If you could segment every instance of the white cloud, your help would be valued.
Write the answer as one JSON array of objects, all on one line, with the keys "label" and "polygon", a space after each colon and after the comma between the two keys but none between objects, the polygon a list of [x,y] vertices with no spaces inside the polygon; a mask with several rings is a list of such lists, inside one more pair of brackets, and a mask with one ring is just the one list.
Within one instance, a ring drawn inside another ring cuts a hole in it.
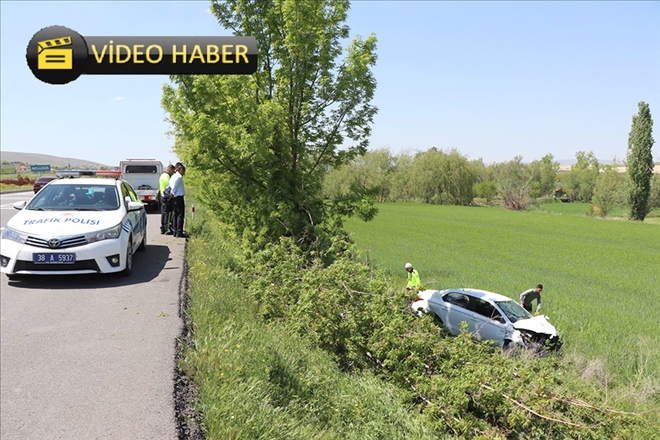
[{"label": "white cloud", "polygon": [[116,101],[121,101],[125,99],[121,96],[119,96],[113,99]]}]

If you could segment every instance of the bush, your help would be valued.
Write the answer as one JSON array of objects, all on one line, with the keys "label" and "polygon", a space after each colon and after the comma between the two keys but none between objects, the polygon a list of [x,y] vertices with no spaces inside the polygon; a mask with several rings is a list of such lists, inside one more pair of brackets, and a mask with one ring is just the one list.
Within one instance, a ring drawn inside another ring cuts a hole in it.
[{"label": "bush", "polygon": [[[261,320],[256,315],[255,304],[246,293],[240,281],[238,267],[238,246],[224,237],[223,225],[208,217],[209,212],[201,208],[194,223],[190,225],[191,238],[187,246],[186,260],[189,265],[190,308],[183,312],[193,320],[191,327],[192,339],[184,348],[179,367],[197,386],[196,407],[206,439],[263,439],[271,440],[348,439],[363,440],[408,439],[437,439],[425,415],[417,413],[406,401],[404,392],[370,374],[343,374],[329,355],[320,349],[309,349],[309,334],[298,337],[289,329],[278,324],[277,319]],[[298,258],[294,256],[285,265],[295,272]],[[291,247],[282,246],[272,250],[274,255]],[[191,420],[186,420],[187,427],[192,425]]]},{"label": "bush", "polygon": [[23,176],[19,175],[17,175],[16,179],[6,179],[0,180],[0,183],[8,185],[23,186],[33,186],[36,181],[36,179],[32,179],[28,177]]},{"label": "bush", "polygon": [[585,211],[584,210],[584,215],[591,217],[604,216],[603,212],[599,206],[592,204],[591,203]]},{"label": "bush", "polygon": [[648,210],[649,214],[654,208],[660,208],[660,174],[655,174],[651,181],[651,189],[648,201]]},{"label": "bush", "polygon": [[531,184],[535,177],[535,170],[529,165],[522,163],[522,156],[517,156],[509,162],[495,165],[494,170],[495,181],[498,183],[498,190],[504,202],[506,208],[512,210],[525,210],[527,206],[532,202],[530,194],[531,188]]},{"label": "bush", "polygon": [[624,187],[625,179],[625,175],[617,172],[613,167],[606,167],[606,169],[598,175],[593,193],[592,202],[598,209],[597,215],[605,217],[611,212],[614,207],[623,205],[625,201]]},{"label": "bush", "polygon": [[341,370],[349,373],[368,372],[401,390],[403,403],[414,405],[431,420],[433,430],[437,433],[467,438],[573,438],[594,439],[628,435],[646,437],[655,429],[650,420],[633,414],[611,411],[602,403],[607,401],[607,390],[580,378],[577,372],[558,355],[535,359],[523,354],[507,358],[492,343],[474,341],[465,328],[459,337],[450,337],[434,323],[431,316],[417,317],[409,308],[410,300],[403,291],[395,290],[385,273],[360,262],[356,249],[349,247],[327,266],[322,264],[320,256],[301,252],[290,239],[284,238],[277,244],[270,245],[244,262],[243,268],[251,299],[255,299],[263,319],[280,323],[295,334],[331,355]]},{"label": "bush", "polygon": [[563,203],[558,199],[554,197],[543,197],[537,199],[537,203],[540,205],[551,204],[556,204]]},{"label": "bush", "polygon": [[490,180],[488,181],[484,181],[480,183],[475,186],[475,190],[478,197],[486,199],[486,203],[490,203],[492,199],[493,199],[497,192],[497,186],[495,182]]}]

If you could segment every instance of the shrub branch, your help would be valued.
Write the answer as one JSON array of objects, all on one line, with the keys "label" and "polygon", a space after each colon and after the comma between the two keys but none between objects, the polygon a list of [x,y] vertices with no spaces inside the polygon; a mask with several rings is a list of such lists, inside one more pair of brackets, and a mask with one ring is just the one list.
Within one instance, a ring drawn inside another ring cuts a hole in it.
[{"label": "shrub branch", "polygon": [[[577,427],[583,429],[593,429],[594,426],[589,427],[584,425],[578,424],[572,422],[564,421],[550,417],[541,414],[528,407],[514,399],[503,393],[500,394],[513,403],[527,411],[535,415],[540,418],[570,426]],[[483,384],[480,386],[491,391],[496,391],[491,387]]]}]

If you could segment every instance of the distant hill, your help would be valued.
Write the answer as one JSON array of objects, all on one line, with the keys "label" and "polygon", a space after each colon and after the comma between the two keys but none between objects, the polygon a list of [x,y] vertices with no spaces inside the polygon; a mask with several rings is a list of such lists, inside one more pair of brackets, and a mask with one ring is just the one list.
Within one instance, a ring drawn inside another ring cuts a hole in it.
[{"label": "distant hill", "polygon": [[34,165],[50,165],[56,167],[70,167],[74,169],[80,167],[108,167],[108,165],[86,160],[75,158],[68,158],[42,154],[28,153],[5,151],[0,151],[0,160],[7,162],[19,162]]}]

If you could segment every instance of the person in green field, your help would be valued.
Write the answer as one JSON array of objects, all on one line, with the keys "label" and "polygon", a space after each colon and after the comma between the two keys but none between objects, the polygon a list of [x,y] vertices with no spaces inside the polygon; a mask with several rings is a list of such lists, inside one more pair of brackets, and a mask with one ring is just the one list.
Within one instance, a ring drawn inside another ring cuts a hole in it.
[{"label": "person in green field", "polygon": [[404,267],[408,274],[408,283],[406,289],[408,291],[413,291],[417,292],[417,291],[421,290],[422,285],[420,277],[418,271],[414,269],[411,263],[406,263]]},{"label": "person in green field", "polygon": [[172,212],[173,214],[172,204],[163,196],[171,177],[175,171],[175,165],[169,164],[165,172],[162,173],[159,179],[159,190],[161,213],[161,234],[169,235],[173,235]]},{"label": "person in green field", "polygon": [[520,294],[520,303],[522,307],[526,310],[531,313],[532,311],[532,303],[535,299],[537,302],[537,306],[535,311],[535,315],[539,314],[541,307],[541,294],[543,290],[543,286],[539,283],[535,288],[527,290]]}]

